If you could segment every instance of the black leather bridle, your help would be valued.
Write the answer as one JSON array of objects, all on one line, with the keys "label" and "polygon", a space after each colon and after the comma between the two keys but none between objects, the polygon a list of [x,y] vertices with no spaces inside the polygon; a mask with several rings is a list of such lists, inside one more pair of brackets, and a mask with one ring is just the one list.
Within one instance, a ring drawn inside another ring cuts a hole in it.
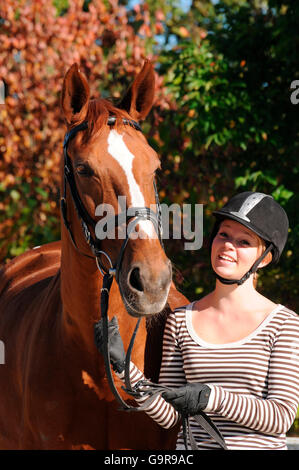
[{"label": "black leather bridle", "polygon": [[[146,380],[140,382],[133,388],[130,379],[130,368],[131,354],[141,317],[137,321],[126,355],[125,366],[125,384],[126,388],[122,387],[127,393],[134,397],[148,396],[146,402],[140,407],[131,406],[124,401],[118,392],[114,382],[110,361],[108,327],[108,308],[110,288],[114,277],[118,283],[124,251],[128,243],[131,234],[137,224],[142,220],[150,220],[154,226],[162,246],[162,225],[161,210],[156,185],[154,185],[157,213],[146,207],[140,207],[130,208],[130,215],[126,214],[126,221],[135,219],[128,230],[126,237],[121,246],[119,254],[114,264],[108,254],[101,249],[100,241],[93,236],[88,226],[90,226],[95,234],[96,223],[84,206],[77,189],[72,163],[67,151],[69,142],[73,139],[78,132],[88,129],[88,122],[84,121],[66,133],[63,144],[64,162],[63,194],[60,201],[63,221],[75,248],[83,255],[95,259],[98,268],[103,276],[100,304],[103,324],[103,354],[107,378],[111,390],[124,411],[141,411],[147,408],[156,397],[169,388]],[[80,251],[77,245],[69,222],[67,218],[67,184],[83,231],[85,239],[91,250],[92,255],[88,255]],[[226,449],[225,442],[219,430],[205,413],[201,411],[194,419],[205,429],[207,433],[217,441],[222,448]],[[188,450],[187,437],[188,433],[192,450],[196,450],[197,446],[189,425],[189,416],[182,416],[185,446]],[[123,123],[141,131],[139,124],[135,121],[127,119],[122,119]],[[101,261],[102,254],[108,261],[110,266],[107,270]],[[109,117],[107,123],[110,127],[116,123],[116,117]],[[119,220],[123,220],[120,215],[116,215],[116,227]]]},{"label": "black leather bridle", "polygon": [[[147,207],[130,207],[128,213],[125,214],[125,219],[128,223],[130,219],[135,219],[128,228],[126,237],[122,244],[117,260],[113,264],[109,255],[102,250],[100,240],[94,238],[89,228],[90,226],[95,234],[96,221],[90,215],[86,209],[81,199],[77,189],[72,163],[67,151],[69,142],[75,137],[78,132],[88,129],[88,122],[84,121],[66,133],[63,144],[64,158],[64,166],[63,195],[60,200],[61,206],[61,210],[64,224],[67,229],[74,246],[79,251],[70,225],[67,218],[67,211],[66,192],[68,184],[72,198],[83,232],[86,241],[90,248],[93,255],[92,257],[96,259],[97,265],[103,275],[107,273],[113,274],[118,282],[124,251],[129,240],[131,234],[137,224],[142,220],[150,220],[153,224],[157,233],[162,244],[162,231],[161,210],[156,185],[154,181],[155,198],[157,213]],[[141,132],[139,124],[135,121],[122,118],[123,123],[132,127]],[[107,271],[100,258],[103,254],[110,265]],[[107,123],[110,126],[114,126],[116,119],[115,117],[109,117]],[[119,220],[124,220],[122,214],[115,217],[117,227]],[[90,255],[82,254],[86,256]]]}]

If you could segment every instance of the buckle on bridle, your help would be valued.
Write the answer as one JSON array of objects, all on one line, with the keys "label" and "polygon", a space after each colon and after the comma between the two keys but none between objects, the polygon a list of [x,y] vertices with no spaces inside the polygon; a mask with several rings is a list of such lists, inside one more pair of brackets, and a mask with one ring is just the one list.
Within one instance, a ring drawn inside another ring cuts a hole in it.
[{"label": "buckle on bridle", "polygon": [[110,265],[110,268],[108,269],[108,275],[109,274],[113,276],[115,276],[116,270],[113,265],[111,259],[107,253],[101,250],[97,250],[96,255],[96,264],[98,269],[101,273],[104,276],[107,272],[105,272],[100,262],[99,257],[102,253],[105,256],[108,261]]}]

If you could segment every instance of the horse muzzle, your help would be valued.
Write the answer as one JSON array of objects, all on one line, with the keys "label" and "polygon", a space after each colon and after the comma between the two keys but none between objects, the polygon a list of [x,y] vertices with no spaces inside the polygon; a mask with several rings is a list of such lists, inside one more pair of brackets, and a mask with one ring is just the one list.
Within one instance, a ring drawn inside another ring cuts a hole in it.
[{"label": "horse muzzle", "polygon": [[137,262],[132,265],[126,275],[122,272],[119,278],[119,284],[121,295],[127,310],[130,315],[136,317],[151,315],[161,312],[165,306],[168,296],[172,278],[172,268],[170,260],[166,259],[163,267],[153,269],[147,264]]}]

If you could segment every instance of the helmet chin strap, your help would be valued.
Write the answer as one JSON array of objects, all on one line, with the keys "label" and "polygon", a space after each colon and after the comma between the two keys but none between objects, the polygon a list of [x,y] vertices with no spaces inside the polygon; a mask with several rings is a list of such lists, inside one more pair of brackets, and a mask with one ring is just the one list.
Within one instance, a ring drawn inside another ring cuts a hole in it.
[{"label": "helmet chin strap", "polygon": [[226,279],[220,276],[216,273],[215,274],[218,280],[222,283],[228,285],[236,284],[238,285],[242,285],[251,275],[257,271],[259,265],[266,256],[273,248],[273,244],[271,242],[270,244],[265,251],[255,262],[250,269],[242,278],[238,280],[234,279]]}]

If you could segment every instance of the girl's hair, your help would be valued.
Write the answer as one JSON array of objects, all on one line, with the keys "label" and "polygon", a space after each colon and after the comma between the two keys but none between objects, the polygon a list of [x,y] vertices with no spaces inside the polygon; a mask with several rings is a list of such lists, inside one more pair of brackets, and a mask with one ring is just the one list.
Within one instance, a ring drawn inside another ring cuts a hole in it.
[{"label": "girl's hair", "polygon": [[[259,243],[262,245],[263,249],[261,254],[265,251],[268,245],[268,243],[266,242],[261,238],[257,235],[254,235],[259,239]],[[257,271],[253,273],[253,284],[255,288],[257,288],[259,275]],[[266,256],[262,262],[266,262],[266,264],[269,264],[272,260],[272,254],[270,251]]]}]

